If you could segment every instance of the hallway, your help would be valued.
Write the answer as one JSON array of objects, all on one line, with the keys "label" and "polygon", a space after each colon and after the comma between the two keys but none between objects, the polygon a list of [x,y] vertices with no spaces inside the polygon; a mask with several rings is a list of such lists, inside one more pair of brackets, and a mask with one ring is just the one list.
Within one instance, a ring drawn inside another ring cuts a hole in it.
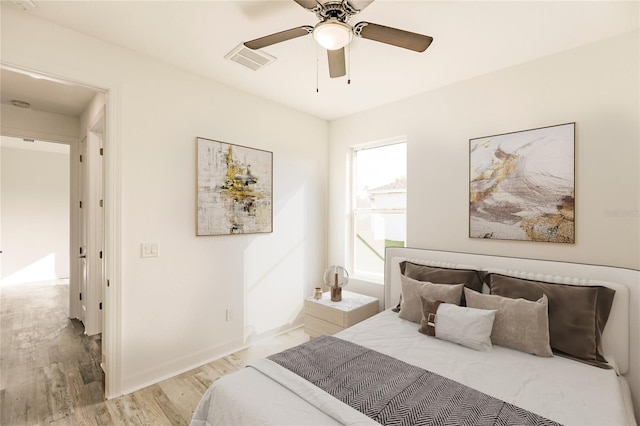
[{"label": "hallway", "polygon": [[[0,361],[1,417],[0,422],[4,425],[55,423],[70,416],[77,411],[74,407],[90,407],[103,401],[103,375],[100,367],[101,351],[100,335],[89,338],[84,335],[84,328],[80,322],[67,318],[68,292],[68,280],[11,285],[0,288],[0,311],[1,337]],[[101,409],[108,416],[104,404]]]}]

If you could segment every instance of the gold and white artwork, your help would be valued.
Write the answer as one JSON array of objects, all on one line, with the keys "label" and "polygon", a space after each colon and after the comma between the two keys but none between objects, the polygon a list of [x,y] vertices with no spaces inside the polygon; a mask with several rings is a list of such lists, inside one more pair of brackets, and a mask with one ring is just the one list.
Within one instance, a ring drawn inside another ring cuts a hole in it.
[{"label": "gold and white artwork", "polygon": [[272,233],[272,152],[201,138],[197,138],[197,236],[260,233]]},{"label": "gold and white artwork", "polygon": [[575,122],[561,125],[474,139],[470,139],[470,176],[469,231],[471,238],[535,241],[542,242],[575,243],[575,203],[574,168]]}]

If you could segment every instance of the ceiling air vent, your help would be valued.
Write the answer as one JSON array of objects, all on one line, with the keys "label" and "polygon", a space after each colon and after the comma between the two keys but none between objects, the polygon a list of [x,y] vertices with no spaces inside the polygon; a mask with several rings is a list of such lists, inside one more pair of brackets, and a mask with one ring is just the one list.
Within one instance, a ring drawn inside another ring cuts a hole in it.
[{"label": "ceiling air vent", "polygon": [[255,71],[259,70],[277,59],[277,58],[259,50],[254,50],[247,48],[244,44],[240,44],[226,55],[225,59],[234,61]]}]

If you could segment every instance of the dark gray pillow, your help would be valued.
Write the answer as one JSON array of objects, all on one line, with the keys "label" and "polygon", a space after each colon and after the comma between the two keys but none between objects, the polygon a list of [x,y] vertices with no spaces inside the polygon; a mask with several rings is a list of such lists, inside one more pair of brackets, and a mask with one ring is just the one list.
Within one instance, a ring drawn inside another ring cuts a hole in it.
[{"label": "dark gray pillow", "polygon": [[419,281],[446,284],[455,284],[464,283],[465,287],[482,293],[483,282],[481,272],[476,270],[460,269],[434,267],[412,263],[407,261],[402,261],[399,265],[402,274],[408,277]]},{"label": "dark gray pillow", "polygon": [[[458,284],[463,283],[465,287],[469,288],[482,293],[483,279],[483,274],[481,271],[465,269],[443,268],[412,263],[407,261],[404,261],[399,264],[401,274],[418,281],[445,284]],[[398,313],[401,307],[402,299],[401,296],[398,305],[391,310]],[[464,292],[462,298],[462,306],[466,306]]]},{"label": "dark gray pillow", "polygon": [[606,360],[602,354],[602,334],[610,313],[615,290],[602,286],[582,286],[552,283],[521,279],[492,273],[487,276],[487,283],[491,290],[491,294],[514,298],[522,298],[533,301],[540,299],[544,293],[549,300],[549,318],[550,346],[556,351],[588,362],[597,366],[607,368]]}]

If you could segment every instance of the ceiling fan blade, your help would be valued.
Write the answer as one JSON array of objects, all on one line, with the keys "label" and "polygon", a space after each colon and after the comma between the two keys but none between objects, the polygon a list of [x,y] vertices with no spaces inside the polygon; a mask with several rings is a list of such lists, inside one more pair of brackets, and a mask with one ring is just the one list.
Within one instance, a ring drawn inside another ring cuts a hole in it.
[{"label": "ceiling fan blade", "polygon": [[243,44],[247,47],[254,50],[258,49],[295,38],[307,35],[313,32],[313,27],[309,26],[302,26],[276,33],[263,37],[246,42]]},{"label": "ceiling fan blade", "polygon": [[345,48],[335,50],[327,50],[329,67],[329,73],[331,78],[343,77],[346,73]]},{"label": "ceiling fan blade", "polygon": [[348,0],[347,3],[354,9],[358,11],[362,11],[363,10],[371,4],[374,0]]},{"label": "ceiling fan blade", "polygon": [[360,22],[354,26],[354,34],[360,37],[376,41],[419,52],[424,52],[429,46],[434,39],[431,37],[407,31],[376,24],[365,22]]},{"label": "ceiling fan blade", "polygon": [[295,2],[304,8],[308,10],[312,10],[318,6],[318,3],[314,0],[294,0]]}]

